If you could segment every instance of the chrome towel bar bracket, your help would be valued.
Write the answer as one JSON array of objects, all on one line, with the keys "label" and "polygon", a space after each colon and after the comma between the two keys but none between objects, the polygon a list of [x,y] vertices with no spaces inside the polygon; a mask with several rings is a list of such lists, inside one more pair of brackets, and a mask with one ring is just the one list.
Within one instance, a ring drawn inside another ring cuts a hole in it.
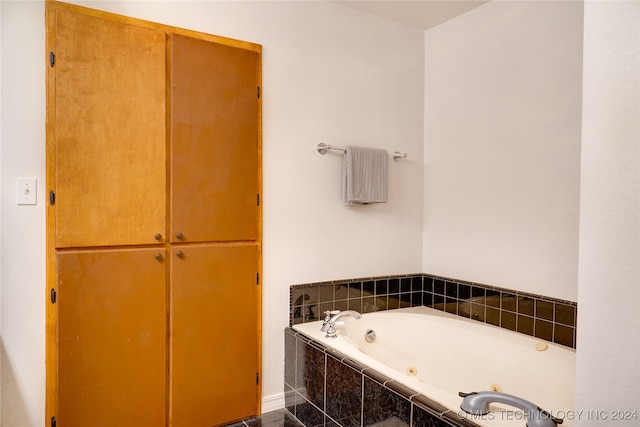
[{"label": "chrome towel bar bracket", "polygon": [[[318,153],[323,154],[327,153],[328,150],[336,150],[346,152],[346,147],[334,146],[323,143],[318,143],[316,147]],[[393,152],[388,154],[393,157],[394,161],[397,161],[401,159],[407,158],[407,154],[398,151]]]}]

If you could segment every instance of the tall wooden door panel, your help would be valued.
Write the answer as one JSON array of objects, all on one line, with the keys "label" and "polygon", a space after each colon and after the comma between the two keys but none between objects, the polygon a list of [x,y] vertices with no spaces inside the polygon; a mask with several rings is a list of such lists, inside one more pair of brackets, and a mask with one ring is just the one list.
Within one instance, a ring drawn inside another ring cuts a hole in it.
[{"label": "tall wooden door panel", "polygon": [[172,161],[171,182],[171,240],[196,242],[230,240],[257,240],[259,209],[257,205],[259,168],[259,117],[258,81],[259,54],[253,51],[172,34],[171,39],[171,157]]},{"label": "tall wooden door panel", "polygon": [[[62,252],[57,255],[58,273],[57,305],[58,309],[58,412],[56,417],[59,425],[69,427],[132,426],[164,426],[166,418],[166,297],[164,248],[145,249],[107,250]],[[163,260],[155,259],[159,252]]]},{"label": "tall wooden door panel", "polygon": [[258,338],[257,333],[258,291],[256,283],[256,275],[258,267],[258,246],[253,243],[240,244],[207,244],[172,248],[171,283],[170,375],[171,379],[170,415],[172,427],[212,426],[252,416],[257,413],[259,390],[256,377],[258,372]]},{"label": "tall wooden door panel", "polygon": [[261,211],[258,201],[261,183],[260,120],[260,46],[51,1],[46,3],[47,49],[51,62],[47,72],[47,186],[55,196],[47,211],[47,293],[54,287],[58,297],[47,306],[47,424],[55,418],[60,427],[110,426],[187,427],[219,425],[258,414],[260,407],[260,387],[256,378],[260,370],[260,292],[255,279],[260,267]]},{"label": "tall wooden door panel", "polygon": [[81,247],[157,243],[156,235],[165,233],[166,206],[165,53],[165,33],[60,9],[56,11],[53,76],[55,83],[55,206],[56,212],[55,247]]}]

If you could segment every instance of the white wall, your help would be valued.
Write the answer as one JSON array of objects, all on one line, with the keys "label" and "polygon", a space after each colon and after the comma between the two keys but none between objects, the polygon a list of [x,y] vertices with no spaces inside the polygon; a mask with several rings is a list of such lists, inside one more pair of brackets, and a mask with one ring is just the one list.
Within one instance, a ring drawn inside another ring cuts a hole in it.
[{"label": "white wall", "polygon": [[[282,406],[284,345],[282,332],[288,321],[288,288],[291,284],[345,278],[421,271],[424,40],[422,32],[327,2],[115,1],[75,3],[139,18],[263,44],[264,253],[263,290],[263,386],[264,410]],[[0,1],[2,21],[1,79],[2,101],[0,147],[2,180],[0,317],[2,346],[1,426],[42,426],[44,414],[44,317],[45,303],[44,262],[45,174],[44,153],[45,69],[44,2]],[[384,205],[355,208],[342,206],[340,196],[341,155],[334,154],[319,155],[314,148],[321,141],[337,145],[358,144],[408,152],[409,159],[390,165],[390,202]],[[38,177],[39,187],[37,207],[15,206],[15,177]]]},{"label": "white wall", "polygon": [[[0,123],[1,194],[0,209],[0,294],[0,326],[1,423],[4,427],[42,425],[44,414],[44,326],[45,292],[44,256],[45,252],[44,193],[45,160],[44,143],[44,122],[45,106],[43,4],[39,2],[11,2],[1,1],[1,62],[0,101],[2,113]],[[38,179],[38,206],[19,206],[15,204],[16,188],[15,177],[33,177]]]},{"label": "white wall", "polygon": [[582,156],[578,320],[577,385],[576,406],[584,410],[603,411],[609,420],[582,417],[580,426],[637,426],[638,418],[625,421],[613,420],[614,410],[635,411],[640,418],[640,289],[640,60],[640,3],[633,1],[611,2],[589,1],[585,3],[584,48],[583,129]]},{"label": "white wall", "polygon": [[425,32],[425,172],[423,265],[425,272],[577,301],[578,218],[579,198],[583,5],[579,1],[553,2],[493,1]]}]

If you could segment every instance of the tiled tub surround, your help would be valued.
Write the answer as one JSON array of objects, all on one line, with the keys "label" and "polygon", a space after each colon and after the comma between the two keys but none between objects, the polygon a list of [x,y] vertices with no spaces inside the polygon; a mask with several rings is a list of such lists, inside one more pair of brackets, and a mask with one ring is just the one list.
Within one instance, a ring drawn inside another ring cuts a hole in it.
[{"label": "tiled tub surround", "polygon": [[407,426],[424,427],[477,426],[472,422],[460,419],[456,413],[409,389],[403,385],[345,356],[337,351],[312,340],[290,328],[285,329],[285,407],[307,427],[346,427],[377,426],[394,427]]},{"label": "tiled tub surround", "polygon": [[[485,285],[425,274],[405,275],[355,279],[296,285],[290,286],[290,326],[324,318],[324,311],[351,309],[366,313],[405,307],[425,306],[575,348],[576,303]],[[285,332],[285,390],[286,408],[307,427],[410,426],[420,427],[477,426],[468,419],[460,419],[457,411],[453,411],[376,371],[288,327]]]},{"label": "tiled tub surround", "polygon": [[[321,330],[322,321],[300,323],[286,331],[285,388],[288,409],[308,427],[327,425],[354,426],[377,426],[470,425],[459,418],[461,398],[457,393],[496,389],[524,398],[558,415],[574,409],[575,350],[566,346],[551,343],[517,332],[491,326],[429,307],[421,306],[365,314],[358,320],[348,318],[339,326],[337,338],[327,338]],[[495,406],[486,417],[465,417],[486,427],[525,427],[524,412],[514,416],[514,407],[498,410]],[[376,336],[373,342],[364,338],[373,330]],[[568,417],[563,425],[569,427],[574,424]]]},{"label": "tiled tub surround", "polygon": [[290,325],[322,319],[326,310],[340,310],[351,309],[363,313],[422,305],[511,330],[570,347],[575,348],[577,304],[573,302],[476,283],[426,274],[403,275],[353,279],[294,285],[290,287]]}]

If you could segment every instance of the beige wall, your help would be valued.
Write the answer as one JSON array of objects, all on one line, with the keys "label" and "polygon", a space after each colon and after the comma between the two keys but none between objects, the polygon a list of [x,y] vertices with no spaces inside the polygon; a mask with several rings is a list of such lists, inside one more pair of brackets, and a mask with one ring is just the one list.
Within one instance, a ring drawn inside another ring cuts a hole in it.
[{"label": "beige wall", "polygon": [[[580,244],[577,352],[577,383],[576,404],[578,408],[597,411],[608,418],[584,416],[579,426],[637,426],[640,413],[640,286],[640,3],[636,1],[607,2],[587,1],[585,5],[582,167],[580,217]],[[619,420],[620,410],[638,417]]]},{"label": "beige wall", "polygon": [[474,281],[573,301],[577,300],[578,222],[580,166],[582,43],[583,6],[581,2],[549,2],[493,1],[425,32],[425,170],[423,263],[425,272]]},{"label": "beige wall", "polygon": [[[44,90],[44,8],[41,2],[4,2],[0,3],[1,10],[0,36],[1,50],[0,67],[2,71],[0,85],[1,118],[0,123],[0,169],[1,173],[0,204],[0,396],[0,417],[2,426],[22,426],[42,425],[44,413],[44,307],[45,302],[44,247],[44,170],[45,166],[44,147]],[[16,206],[16,177],[38,177],[38,206]]]}]

